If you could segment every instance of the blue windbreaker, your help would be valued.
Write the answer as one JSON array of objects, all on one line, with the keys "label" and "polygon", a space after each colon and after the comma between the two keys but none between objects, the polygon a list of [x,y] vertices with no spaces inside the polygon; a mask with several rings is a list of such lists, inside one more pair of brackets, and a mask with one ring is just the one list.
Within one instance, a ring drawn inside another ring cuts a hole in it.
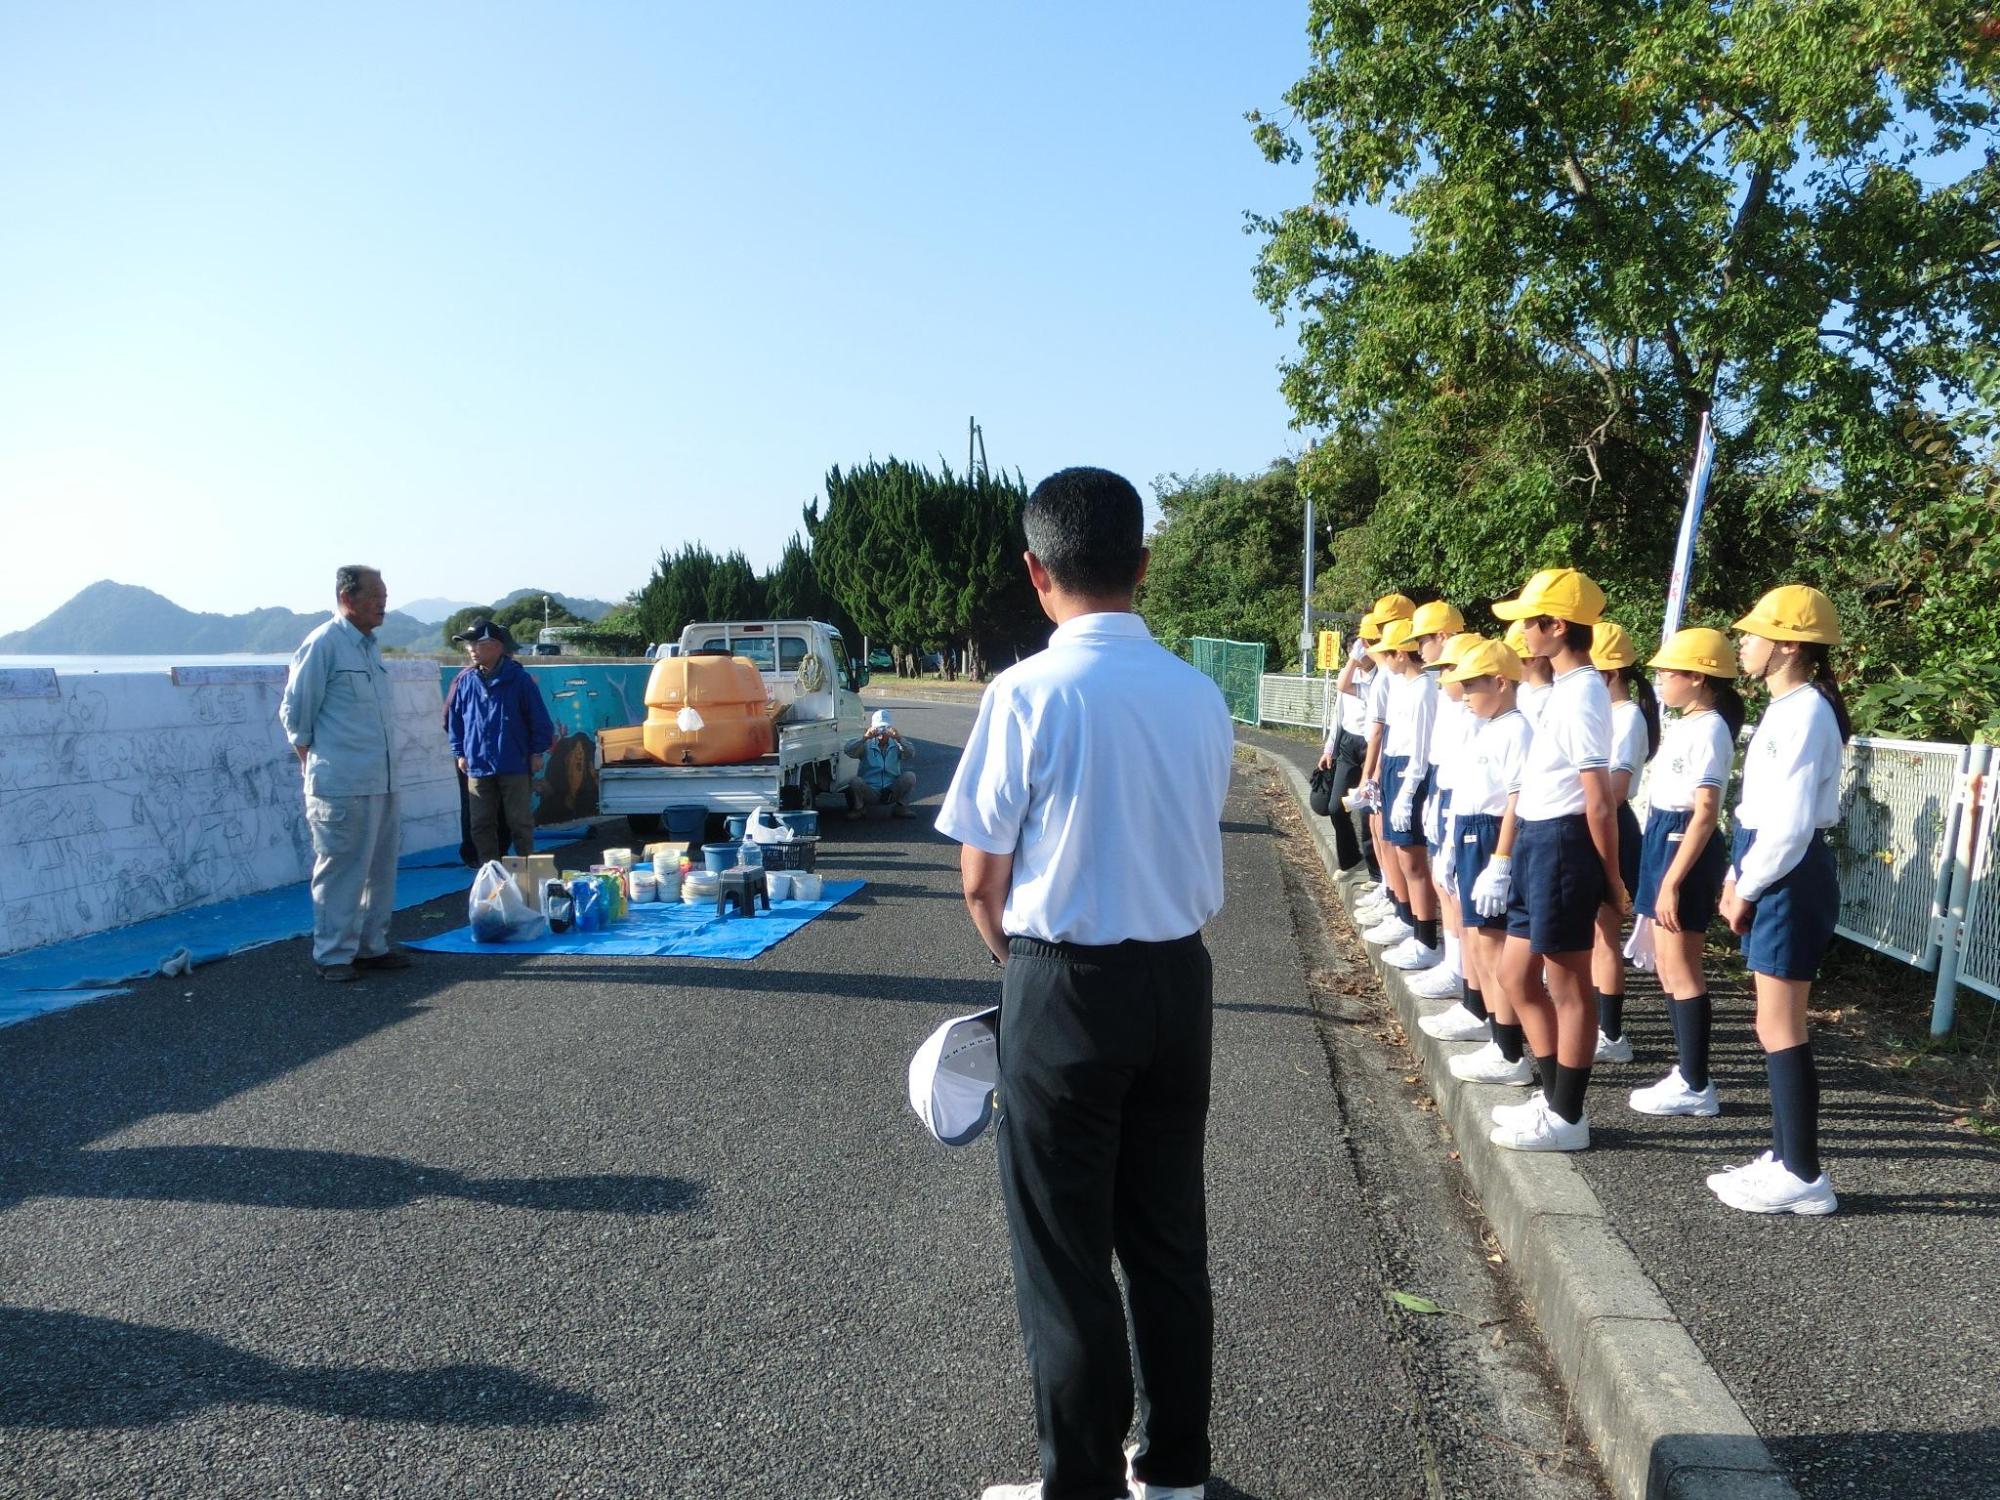
[{"label": "blue windbreaker", "polygon": [[453,685],[446,711],[446,728],[455,756],[464,759],[469,777],[529,773],[532,755],[546,753],[555,739],[554,725],[533,677],[512,657],[503,658],[489,679],[470,667],[460,673]]}]

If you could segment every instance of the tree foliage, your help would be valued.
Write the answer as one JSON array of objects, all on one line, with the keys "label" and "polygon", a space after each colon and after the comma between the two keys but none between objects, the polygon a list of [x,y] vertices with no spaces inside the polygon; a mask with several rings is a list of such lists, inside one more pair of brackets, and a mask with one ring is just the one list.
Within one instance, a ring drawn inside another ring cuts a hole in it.
[{"label": "tree foliage", "polygon": [[632,601],[643,636],[650,642],[676,641],[688,623],[753,619],[767,616],[765,585],[739,550],[719,557],[702,544],[689,541],[671,555],[663,549],[651,576]]},{"label": "tree foliage", "polygon": [[509,603],[469,607],[451,613],[442,628],[446,646],[475,619],[488,618],[508,629],[519,644],[532,643],[544,625],[582,625],[588,623],[552,599],[548,599],[546,621],[544,617],[544,594],[537,592],[520,597]]},{"label": "tree foliage", "polygon": [[[1311,0],[1311,69],[1287,94],[1284,117],[1251,116],[1257,142],[1273,161],[1311,159],[1313,201],[1250,225],[1261,238],[1257,295],[1299,331],[1283,387],[1300,423],[1368,433],[1379,458],[1380,504],[1341,548],[1356,600],[1387,588],[1427,584],[1470,604],[1510,591],[1531,567],[1566,562],[1593,572],[1635,635],[1656,629],[1688,462],[1704,415],[1720,443],[1688,618],[1716,620],[1778,580],[1814,581],[1834,594],[1850,633],[1922,670],[1938,661],[1891,563],[1919,555],[1938,492],[1923,427],[1964,407],[2000,320],[2000,167],[1991,151],[1967,170],[1964,148],[1991,135],[1997,25],[1961,0],[1576,0],[1465,8],[1412,0]],[[1349,218],[1361,204],[1393,206],[1411,231],[1407,250],[1367,243]]]}]

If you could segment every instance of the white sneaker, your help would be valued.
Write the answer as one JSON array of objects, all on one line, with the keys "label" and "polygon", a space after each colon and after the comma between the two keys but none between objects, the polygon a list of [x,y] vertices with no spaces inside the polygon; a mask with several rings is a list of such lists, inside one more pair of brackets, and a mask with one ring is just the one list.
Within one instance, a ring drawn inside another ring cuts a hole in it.
[{"label": "white sneaker", "polygon": [[1587,1149],[1591,1141],[1587,1112],[1573,1124],[1563,1120],[1550,1109],[1540,1108],[1534,1115],[1494,1126],[1488,1138],[1504,1148],[1521,1151],[1571,1151]]},{"label": "white sneaker", "polygon": [[1129,1500],[1205,1500],[1205,1484],[1189,1487],[1176,1487],[1153,1485],[1141,1480],[1133,1473],[1132,1464],[1139,1445],[1135,1442],[1125,1446]]},{"label": "white sneaker", "polygon": [[[1421,998],[1459,1000],[1463,994],[1463,980],[1445,963],[1439,963],[1431,968],[1419,972],[1407,982],[1412,993]],[[1481,1021],[1481,1029],[1475,1036],[1485,1035]]]},{"label": "white sneaker", "polygon": [[1450,1073],[1456,1078],[1466,1081],[1499,1084],[1527,1084],[1534,1081],[1534,1066],[1525,1053],[1519,1061],[1508,1062],[1495,1042],[1490,1042],[1473,1052],[1452,1056],[1447,1063]]},{"label": "white sneaker", "polygon": [[1419,1017],[1418,1026],[1427,1035],[1445,1041],[1477,1041],[1487,1039],[1490,1033],[1488,1021],[1473,1015],[1463,1004],[1454,1004],[1443,1012]]},{"label": "white sneaker", "polygon": [[1597,1041],[1593,1060],[1594,1064],[1611,1063],[1625,1063],[1633,1060],[1633,1051],[1629,1037],[1610,1038],[1600,1030],[1597,1035]]},{"label": "white sneaker", "polygon": [[1775,1160],[1767,1169],[1759,1173],[1741,1172],[1730,1174],[1716,1191],[1722,1203],[1742,1211],[1763,1214],[1788,1213],[1811,1216],[1827,1215],[1836,1211],[1839,1202],[1824,1171],[1813,1182],[1806,1182]]},{"label": "white sneaker", "polygon": [[[1508,1125],[1533,1116],[1546,1110],[1547,1102],[1543,1092],[1538,1089],[1526,1100],[1519,1103],[1492,1106],[1489,1117],[1498,1125]],[[1533,1067],[1524,1052],[1523,1062],[1527,1063],[1532,1072]]]},{"label": "white sneaker", "polygon": [[1774,1169],[1783,1170],[1772,1151],[1767,1150],[1750,1162],[1737,1166],[1726,1167],[1720,1172],[1709,1174],[1705,1179],[1707,1187],[1719,1196],[1723,1195],[1725,1188],[1739,1180],[1746,1180],[1766,1174]]},{"label": "white sneaker", "polygon": [[1363,932],[1364,941],[1373,945],[1395,944],[1413,936],[1415,930],[1393,913],[1389,918]]},{"label": "white sneaker", "polygon": [[1687,1116],[1710,1117],[1719,1114],[1719,1101],[1713,1080],[1701,1091],[1690,1090],[1677,1066],[1657,1083],[1630,1091],[1628,1103],[1635,1112],[1657,1116]]},{"label": "white sneaker", "polygon": [[1042,1500],[1042,1484],[1038,1481],[1029,1483],[995,1485],[986,1487],[982,1492],[981,1500]]},{"label": "white sneaker", "polygon": [[1370,927],[1380,924],[1396,914],[1394,907],[1387,902],[1358,904],[1353,911],[1353,916],[1357,923],[1365,927]]},{"label": "white sneaker", "polygon": [[1401,970],[1417,970],[1428,969],[1441,963],[1443,957],[1441,947],[1432,947],[1424,944],[1413,935],[1381,954],[1384,963]]}]

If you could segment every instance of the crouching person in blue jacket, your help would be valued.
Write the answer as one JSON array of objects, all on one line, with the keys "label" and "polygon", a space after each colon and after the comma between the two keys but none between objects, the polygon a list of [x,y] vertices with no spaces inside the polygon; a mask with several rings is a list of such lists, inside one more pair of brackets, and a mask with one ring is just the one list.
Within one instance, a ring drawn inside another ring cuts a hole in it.
[{"label": "crouching person in blue jacket", "polygon": [[470,793],[472,839],[481,864],[500,856],[502,815],[518,854],[534,853],[533,777],[540,772],[555,737],[554,725],[534,679],[506,652],[507,632],[490,620],[478,620],[455,639],[468,645],[475,667],[455,685],[447,712],[447,731],[459,770],[466,775]]}]

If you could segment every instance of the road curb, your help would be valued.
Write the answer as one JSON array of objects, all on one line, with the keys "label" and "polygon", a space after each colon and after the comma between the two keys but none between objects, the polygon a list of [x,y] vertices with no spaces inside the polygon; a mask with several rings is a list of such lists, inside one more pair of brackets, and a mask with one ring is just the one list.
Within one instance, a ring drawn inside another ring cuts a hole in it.
[{"label": "road curb", "polygon": [[[1613,1491],[1622,1500],[1798,1500],[1794,1486],[1617,1231],[1596,1195],[1571,1161],[1559,1154],[1522,1154],[1494,1146],[1488,1137],[1490,1106],[1519,1101],[1519,1090],[1463,1082],[1450,1074],[1445,1060],[1470,1044],[1444,1043],[1420,1031],[1417,1017],[1426,1013],[1398,971],[1383,964],[1372,948],[1369,958],[1401,1020],[1483,1207],[1504,1249]],[[1288,760],[1252,745],[1261,762],[1285,776],[1342,903],[1349,904],[1327,820],[1310,812],[1306,777]]]}]

